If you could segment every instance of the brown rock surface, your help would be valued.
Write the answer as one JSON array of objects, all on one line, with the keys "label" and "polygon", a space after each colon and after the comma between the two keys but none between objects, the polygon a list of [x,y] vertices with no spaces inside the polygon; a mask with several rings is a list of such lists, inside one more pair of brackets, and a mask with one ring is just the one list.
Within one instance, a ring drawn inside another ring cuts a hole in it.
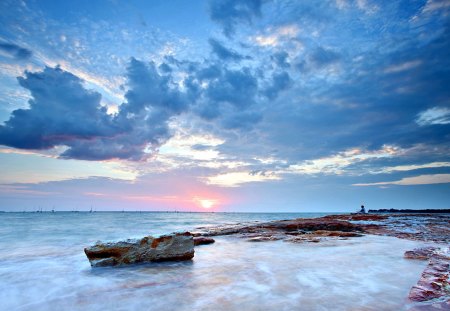
[{"label": "brown rock surface", "polygon": [[194,241],[192,235],[188,232],[183,233],[176,233],[168,235],[164,235],[156,238],[150,236],[137,240],[130,240],[112,243],[103,243],[99,242],[95,245],[84,249],[85,253],[93,267],[108,266],[116,266],[148,262],[163,261],[188,260],[194,258]]},{"label": "brown rock surface", "polygon": [[205,245],[214,243],[216,241],[212,238],[208,237],[194,237],[194,245],[196,246],[201,245]]},{"label": "brown rock surface", "polygon": [[430,258],[434,253],[434,252],[440,248],[436,247],[434,247],[431,246],[427,247],[417,248],[411,251],[406,251],[404,255],[405,258],[409,259],[413,259],[426,260]]},{"label": "brown rock surface", "polygon": [[450,300],[450,286],[449,282],[450,266],[450,256],[449,249],[442,249],[430,247],[417,249],[405,253],[405,257],[415,259],[425,259],[429,258],[428,264],[416,285],[412,287],[408,297],[412,300],[421,302],[428,301],[437,298],[443,298],[446,300]]}]

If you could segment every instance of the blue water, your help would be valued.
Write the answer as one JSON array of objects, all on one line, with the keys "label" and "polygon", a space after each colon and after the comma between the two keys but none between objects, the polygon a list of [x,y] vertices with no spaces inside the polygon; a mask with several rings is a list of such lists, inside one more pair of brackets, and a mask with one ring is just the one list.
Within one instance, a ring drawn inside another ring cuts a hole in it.
[{"label": "blue water", "polygon": [[191,231],[199,227],[248,222],[321,216],[325,214],[223,213],[83,213],[58,212],[54,213],[0,213],[0,310],[361,310],[405,310],[408,306],[406,299],[409,289],[417,280],[424,266],[424,262],[403,260],[403,251],[422,245],[421,243],[393,238],[368,236],[342,241],[335,241],[319,244],[296,244],[280,242],[251,243],[233,236],[217,237],[215,244],[197,247],[194,259],[188,262],[150,264],[123,268],[91,268],[82,250],[97,241],[120,240],[187,230]]}]

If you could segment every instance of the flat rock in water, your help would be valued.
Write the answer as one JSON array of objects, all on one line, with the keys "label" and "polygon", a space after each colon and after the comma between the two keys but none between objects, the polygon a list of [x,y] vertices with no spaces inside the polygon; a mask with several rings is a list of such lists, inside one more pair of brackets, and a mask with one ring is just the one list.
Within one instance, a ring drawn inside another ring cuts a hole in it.
[{"label": "flat rock in water", "polygon": [[111,243],[103,243],[99,242],[95,245],[84,249],[86,255],[89,260],[92,267],[111,266],[119,266],[139,263],[168,261],[189,260],[194,257],[194,241],[192,235],[188,232],[183,233],[175,233],[158,237],[145,237],[139,240],[130,240]]}]

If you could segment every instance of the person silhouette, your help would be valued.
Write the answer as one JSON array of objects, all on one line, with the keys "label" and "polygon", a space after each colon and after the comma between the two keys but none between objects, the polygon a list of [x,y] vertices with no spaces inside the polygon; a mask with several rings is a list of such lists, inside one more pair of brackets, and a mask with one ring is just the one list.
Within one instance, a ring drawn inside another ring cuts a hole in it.
[{"label": "person silhouette", "polygon": [[366,213],[364,205],[361,205],[361,210],[358,212],[361,213],[365,214]]}]

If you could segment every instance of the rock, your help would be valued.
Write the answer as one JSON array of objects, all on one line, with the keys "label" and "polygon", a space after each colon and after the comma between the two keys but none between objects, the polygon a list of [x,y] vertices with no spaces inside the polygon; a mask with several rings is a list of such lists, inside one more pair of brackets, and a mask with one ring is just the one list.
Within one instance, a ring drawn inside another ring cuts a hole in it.
[{"label": "rock", "polygon": [[358,221],[378,221],[387,219],[388,217],[387,215],[383,215],[365,214],[358,214],[356,215],[351,215],[349,219],[349,220]]},{"label": "rock", "polygon": [[429,259],[434,252],[440,248],[429,246],[431,247],[427,247],[417,248],[411,251],[406,251],[404,255],[405,258],[410,259],[414,259],[425,260]]},{"label": "rock", "polygon": [[299,219],[284,221],[275,221],[271,223],[265,224],[264,228],[270,228],[287,231],[299,231],[297,230],[310,231],[324,230],[331,231],[342,231],[347,232],[358,231],[362,231],[361,227],[357,225],[351,223],[347,221],[339,220],[335,220],[323,217],[324,218],[308,219]]},{"label": "rock", "polygon": [[214,243],[216,241],[212,238],[206,237],[194,237],[194,245],[196,246],[201,245],[205,245]]},{"label": "rock", "polygon": [[[420,279],[415,286],[413,286],[409,294],[409,298],[414,301],[421,301],[419,302],[428,301],[437,298],[441,298],[450,299],[450,286],[449,282],[450,266],[450,255],[448,249],[436,249],[429,256],[429,261],[427,266],[423,272]],[[422,254],[418,257],[425,256],[427,254]]]},{"label": "rock", "polygon": [[318,231],[314,231],[312,234],[316,236],[329,237],[360,237],[364,235],[359,233],[353,232],[336,231],[322,230],[316,230]]},{"label": "rock", "polygon": [[138,263],[151,262],[167,261],[188,260],[194,258],[194,241],[192,235],[188,232],[183,233],[176,233],[168,235],[164,235],[156,238],[151,236],[145,237],[139,240],[130,240],[112,243],[103,243],[99,242],[95,245],[84,249],[86,255],[89,260],[92,267],[111,266],[118,266]]},{"label": "rock", "polygon": [[256,236],[247,239],[248,242],[258,242],[273,241],[280,240],[281,238],[274,236]]}]

